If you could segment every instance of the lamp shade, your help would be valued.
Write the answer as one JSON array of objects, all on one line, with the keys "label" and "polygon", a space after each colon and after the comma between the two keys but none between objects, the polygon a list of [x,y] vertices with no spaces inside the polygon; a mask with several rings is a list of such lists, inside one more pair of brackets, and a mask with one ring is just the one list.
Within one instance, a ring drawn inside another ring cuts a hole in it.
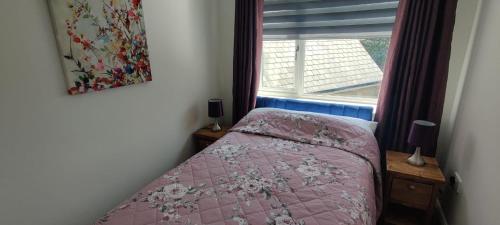
[{"label": "lamp shade", "polygon": [[208,104],[208,116],[212,118],[218,118],[223,116],[223,108],[222,99],[209,99]]},{"label": "lamp shade", "polygon": [[431,138],[434,133],[434,129],[436,125],[435,123],[429,121],[421,120],[415,120],[412,125],[409,137],[408,138],[408,142],[410,145],[415,146],[422,147],[426,142],[429,138]]}]

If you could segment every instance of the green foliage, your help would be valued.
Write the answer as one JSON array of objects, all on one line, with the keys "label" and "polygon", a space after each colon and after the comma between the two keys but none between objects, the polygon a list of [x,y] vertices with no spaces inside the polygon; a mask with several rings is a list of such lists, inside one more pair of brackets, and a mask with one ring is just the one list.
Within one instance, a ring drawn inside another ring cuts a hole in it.
[{"label": "green foliage", "polygon": [[385,69],[384,68],[385,62],[387,56],[387,52],[389,47],[390,40],[389,36],[385,38],[377,38],[363,39],[362,38],[361,43],[381,70]]}]

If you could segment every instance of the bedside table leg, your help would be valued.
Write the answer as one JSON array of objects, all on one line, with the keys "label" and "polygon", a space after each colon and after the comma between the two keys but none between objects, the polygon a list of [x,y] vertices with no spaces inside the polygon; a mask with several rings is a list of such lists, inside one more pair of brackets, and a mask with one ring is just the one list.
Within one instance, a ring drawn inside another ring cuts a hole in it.
[{"label": "bedside table leg", "polygon": [[387,174],[387,178],[385,181],[383,189],[383,203],[382,216],[382,220],[381,224],[386,225],[384,224],[388,224],[386,220],[386,217],[388,213],[388,210],[390,198],[390,192],[392,184],[392,180],[393,178],[391,174]]}]

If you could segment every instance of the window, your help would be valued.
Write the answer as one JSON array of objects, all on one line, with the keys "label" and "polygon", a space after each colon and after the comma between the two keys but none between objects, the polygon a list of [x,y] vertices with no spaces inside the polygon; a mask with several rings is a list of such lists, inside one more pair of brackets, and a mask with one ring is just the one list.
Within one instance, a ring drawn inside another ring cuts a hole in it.
[{"label": "window", "polygon": [[389,44],[389,37],[354,39],[291,40],[264,41],[263,50],[261,85],[259,94],[264,95],[318,99],[371,104],[376,104],[382,78],[382,73]]},{"label": "window", "polygon": [[382,73],[399,2],[399,0],[352,0],[348,1],[326,0],[264,0],[264,13],[263,28],[264,38],[261,79],[259,95],[317,99],[359,103],[376,104],[383,74]]}]

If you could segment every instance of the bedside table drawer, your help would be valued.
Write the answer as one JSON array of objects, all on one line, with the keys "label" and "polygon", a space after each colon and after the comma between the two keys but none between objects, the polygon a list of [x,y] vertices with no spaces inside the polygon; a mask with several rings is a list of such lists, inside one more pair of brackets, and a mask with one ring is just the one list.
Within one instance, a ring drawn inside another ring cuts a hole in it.
[{"label": "bedside table drawer", "polygon": [[214,143],[214,141],[201,139],[196,142],[198,142],[198,146],[199,150],[200,151],[204,149]]},{"label": "bedside table drawer", "polygon": [[230,127],[226,126],[222,126],[222,129],[219,131],[212,131],[210,126],[209,126],[202,128],[193,133],[193,137],[196,144],[197,149],[197,152],[201,151],[221,138],[226,134],[229,132]]},{"label": "bedside table drawer", "polygon": [[390,199],[396,201],[407,206],[422,209],[427,209],[432,198],[433,186],[431,185],[420,183],[409,180],[394,178],[392,184],[392,189],[390,195]]}]

